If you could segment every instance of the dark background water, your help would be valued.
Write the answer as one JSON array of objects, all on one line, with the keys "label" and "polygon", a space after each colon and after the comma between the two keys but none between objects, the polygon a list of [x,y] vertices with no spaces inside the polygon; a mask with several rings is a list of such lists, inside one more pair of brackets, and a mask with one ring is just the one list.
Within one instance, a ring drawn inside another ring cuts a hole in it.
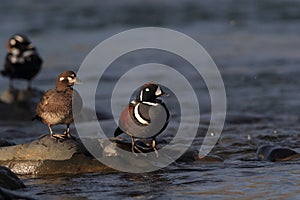
[{"label": "dark background water", "polygon": [[[244,161],[250,158],[254,158],[257,147],[262,144],[277,144],[300,151],[299,145],[300,83],[299,74],[300,54],[300,2],[295,0],[284,1],[274,0],[253,1],[249,0],[177,1],[140,1],[136,0],[114,1],[78,1],[62,1],[56,0],[45,2],[34,0],[25,1],[3,1],[0,5],[1,32],[0,41],[0,57],[5,58],[5,43],[12,34],[19,33],[27,34],[37,47],[45,62],[44,67],[33,83],[34,87],[44,90],[54,87],[54,80],[61,71],[68,69],[77,70],[85,57],[98,43],[115,34],[128,29],[146,26],[156,26],[170,28],[183,32],[198,41],[209,53],[217,65],[223,78],[227,93],[228,115],[222,135],[212,154],[224,158],[224,163],[194,163],[175,164],[158,172],[144,174],[108,173],[34,178],[22,177],[28,187],[24,190],[25,194],[40,199],[63,199],[140,198],[145,199],[160,198],[173,199],[182,198],[189,199],[198,198],[209,199],[213,198],[228,199],[236,198],[251,199],[273,198],[278,199],[299,199],[300,170],[298,162],[275,163],[252,161]],[[29,141],[48,131],[44,125],[25,121],[1,121],[0,132],[2,138],[18,143]],[[205,118],[211,110],[207,92],[200,81],[200,95],[204,97],[201,106],[204,116],[200,127],[204,130],[208,127]],[[119,63],[134,66],[144,60],[130,55]],[[97,106],[109,91],[97,90]],[[171,64],[178,61],[161,56],[156,60]],[[8,81],[1,77],[0,84],[1,91],[7,87]],[[87,77],[94,77],[87,72]],[[141,74],[137,78],[142,78]],[[196,140],[195,145],[199,145]]]}]

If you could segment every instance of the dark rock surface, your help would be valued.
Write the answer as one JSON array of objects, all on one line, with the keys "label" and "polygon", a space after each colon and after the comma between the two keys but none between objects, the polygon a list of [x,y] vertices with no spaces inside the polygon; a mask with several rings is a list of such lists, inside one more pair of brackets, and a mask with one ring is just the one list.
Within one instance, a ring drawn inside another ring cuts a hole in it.
[{"label": "dark rock surface", "polygon": [[25,186],[21,180],[9,169],[7,167],[1,166],[0,167],[0,187],[8,189],[16,190],[15,189],[25,188]]},{"label": "dark rock surface", "polygon": [[21,199],[33,199],[22,195],[21,193],[16,191],[11,191],[13,190],[22,189],[20,188],[25,188],[25,186],[22,181],[18,178],[16,174],[14,174],[11,170],[6,167],[2,166],[0,166],[0,199],[6,200]]},{"label": "dark rock surface", "polygon": [[0,139],[0,147],[8,146],[12,146],[16,144],[13,143],[2,139]]},{"label": "dark rock surface", "polygon": [[300,153],[297,152],[291,149],[278,146],[274,145],[264,145],[259,147],[256,153],[257,158],[264,161],[269,161],[273,162],[278,161],[286,161],[291,160],[300,159]]}]

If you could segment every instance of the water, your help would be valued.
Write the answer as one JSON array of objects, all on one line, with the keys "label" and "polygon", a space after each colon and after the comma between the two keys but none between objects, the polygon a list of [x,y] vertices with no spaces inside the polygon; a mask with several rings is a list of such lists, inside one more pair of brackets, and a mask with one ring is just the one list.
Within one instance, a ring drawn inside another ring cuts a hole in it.
[{"label": "water", "polygon": [[[224,163],[176,163],[162,170],[147,174],[105,173],[70,176],[65,175],[44,177],[21,177],[27,186],[21,193],[40,199],[100,199],[104,198],[115,199],[123,198],[128,199],[134,198],[149,199],[157,198],[172,199],[184,198],[189,199],[239,199],[299,199],[300,189],[299,162],[290,162],[274,163],[253,161],[257,147],[263,144],[277,144],[300,151],[299,145],[300,129],[298,125],[300,113],[299,76],[300,29],[299,2],[295,0],[285,1],[233,1],[147,1],[142,3],[135,0],[117,1],[73,1],[66,5],[62,5],[61,1],[38,2],[31,0],[27,1],[7,1],[0,4],[1,31],[0,44],[0,56],[4,58],[5,52],[4,43],[13,33],[22,32],[28,34],[38,48],[45,62],[43,70],[33,82],[33,86],[43,90],[53,87],[55,77],[62,71],[68,69],[76,70],[87,54],[101,41],[121,31],[142,26],[161,26],[175,29],[188,35],[204,46],[216,63],[222,75],[226,87],[228,110],[228,116],[220,140],[211,153],[224,159]],[[0,121],[1,138],[18,143],[27,142],[37,137],[43,132],[47,133],[47,127],[42,124],[29,122]],[[165,54],[161,56],[158,52],[148,52],[150,56],[129,55],[117,61],[115,65],[135,66],[142,63],[146,63],[154,57],[157,62],[171,65],[184,64],[180,60]],[[207,128],[207,120],[210,110],[209,97],[204,82],[199,80],[198,94],[201,98],[201,112],[203,118],[201,122],[199,138],[193,143],[196,148],[200,147],[201,136]],[[97,89],[96,109],[109,109],[101,106],[109,91],[104,88]],[[104,81],[108,85],[116,78],[117,70]],[[7,80],[0,78],[0,91],[7,87]],[[138,81],[143,81],[144,75],[133,77]],[[123,93],[117,97],[128,98],[130,94]],[[96,76],[87,72],[86,76],[92,79]],[[167,134],[173,130],[167,130]]]}]

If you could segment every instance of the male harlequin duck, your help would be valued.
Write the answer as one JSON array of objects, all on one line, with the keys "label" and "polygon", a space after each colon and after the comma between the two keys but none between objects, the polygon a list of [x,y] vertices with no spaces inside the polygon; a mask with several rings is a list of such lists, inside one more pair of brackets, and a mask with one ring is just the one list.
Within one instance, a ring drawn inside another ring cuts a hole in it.
[{"label": "male harlequin duck", "polygon": [[[48,125],[50,131],[50,135],[52,138],[59,139],[71,138],[69,126],[73,121],[73,114],[77,114],[80,112],[82,105],[82,101],[79,95],[75,89],[74,92],[74,101],[73,105],[77,106],[73,109],[75,113],[72,112],[72,100],[73,90],[72,86],[80,80],[76,78],[76,74],[72,71],[66,71],[61,73],[56,80],[56,88],[47,91],[43,96],[36,109],[36,114],[32,119],[41,119],[42,122]],[[50,126],[57,124],[66,124],[67,128],[64,134],[54,134]]]},{"label": "male harlequin duck", "polygon": [[156,136],[164,131],[168,124],[170,115],[168,110],[165,104],[161,100],[156,98],[162,96],[168,96],[161,88],[158,84],[153,82],[150,82],[143,85],[140,89],[135,100],[131,101],[129,105],[124,108],[120,115],[119,122],[119,126],[114,133],[115,137],[123,133],[127,134],[131,137],[132,145],[132,151],[134,154],[136,150],[141,153],[143,152],[137,147],[135,143],[135,139],[152,139],[152,147],[157,157],[158,153],[156,147]]},{"label": "male harlequin duck", "polygon": [[25,35],[17,34],[10,38],[7,44],[7,48],[8,52],[5,59],[4,68],[1,72],[2,75],[9,77],[10,82],[9,83],[10,89],[13,89],[13,79],[24,79],[28,81],[27,89],[31,89],[31,81],[37,74],[40,71],[42,63],[43,62],[38,53],[36,49],[31,42]]}]

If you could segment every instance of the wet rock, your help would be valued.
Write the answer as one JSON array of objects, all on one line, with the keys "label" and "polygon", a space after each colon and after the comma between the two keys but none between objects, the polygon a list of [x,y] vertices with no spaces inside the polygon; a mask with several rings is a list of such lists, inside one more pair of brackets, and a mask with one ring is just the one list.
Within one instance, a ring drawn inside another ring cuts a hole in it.
[{"label": "wet rock", "polygon": [[6,141],[7,140],[0,139],[0,147],[9,146],[11,146],[16,145],[14,143]]},{"label": "wet rock", "polygon": [[[108,139],[99,139],[97,140],[83,139],[83,143],[88,144],[86,145],[90,152],[93,152],[93,156],[99,159],[104,163],[112,168],[119,170],[136,173],[143,172],[152,171],[167,166],[162,162],[168,162],[169,160],[171,164],[173,160],[172,160],[169,155],[163,154],[159,151],[159,157],[156,156],[151,147],[151,150],[145,147],[148,145],[142,147],[146,149],[139,149],[144,153],[136,152],[134,155],[131,150],[131,142],[117,138],[112,138]],[[100,148],[103,151],[99,151]],[[141,145],[141,143],[138,144]]]},{"label": "wet rock", "polygon": [[15,189],[25,188],[25,186],[21,180],[9,169],[7,167],[1,166],[0,167],[0,187],[8,189],[16,190]]},{"label": "wet rock", "polygon": [[300,158],[300,154],[297,152],[293,150],[288,148],[284,148],[279,146],[273,145],[264,145],[260,147],[259,147],[256,153],[257,158],[264,161],[269,161],[273,162],[278,161],[283,161],[292,160]]},{"label": "wet rock", "polygon": [[[15,173],[24,175],[26,174],[39,176],[53,174],[75,174],[93,172],[110,172],[117,171],[111,168],[119,169],[120,166],[128,169],[147,170],[151,171],[160,168],[167,163],[171,164],[180,152],[180,147],[174,148],[170,151],[160,151],[157,158],[150,144],[139,141],[136,143],[143,152],[135,155],[131,152],[131,142],[129,141],[117,138],[104,139],[86,138],[82,138],[83,143],[78,139],[67,139],[60,141],[53,139],[47,135],[29,143],[12,146],[0,147],[0,164],[9,168]],[[199,158],[197,150],[187,150],[178,160],[185,162],[199,161],[204,162],[223,162],[221,158],[214,156],[208,156],[204,158]],[[158,141],[157,149],[165,145],[165,141]],[[102,162],[98,161],[99,158]]]},{"label": "wet rock", "polygon": [[67,139],[62,141],[58,141],[53,139],[48,136],[45,136],[41,138],[30,143],[17,145],[13,146],[4,147],[0,148],[0,165],[3,165],[9,168],[17,174],[43,175],[50,174],[59,174],[63,173],[68,174],[73,174],[93,172],[100,172],[110,169],[95,159],[91,157],[78,139]]},{"label": "wet rock", "polygon": [[24,196],[15,191],[11,191],[13,190],[22,189],[20,188],[25,188],[25,186],[22,181],[18,178],[16,174],[14,174],[11,170],[6,167],[2,166],[0,166],[0,199],[10,200],[17,199],[31,199],[31,198]]},{"label": "wet rock", "polygon": [[63,160],[70,159],[74,154],[78,152],[82,153],[84,152],[84,148],[81,143],[76,140],[70,139],[60,141],[50,138],[47,134],[39,139],[34,141],[30,143],[6,147],[2,147],[0,150],[0,160],[8,160],[12,159],[21,160]]},{"label": "wet rock", "polygon": [[[131,142],[129,141],[118,138],[110,138],[110,141],[114,141],[111,143],[109,145],[107,140],[98,140],[101,145],[103,149],[103,154],[108,157],[117,157],[121,155],[121,154],[117,147],[119,147],[124,150],[131,152]],[[206,162],[223,162],[223,160],[221,157],[213,155],[208,155],[202,158],[199,157],[199,151],[196,149],[190,148],[184,153],[175,161],[180,162],[191,162],[195,161]],[[151,143],[147,143],[147,141],[136,141],[136,146],[138,146],[140,150],[145,153],[153,152],[153,150],[151,146]],[[172,156],[180,154],[180,147],[177,148],[179,148],[177,151],[175,147],[173,151],[168,153],[170,154],[166,155],[162,155],[160,152],[157,156],[161,157],[165,156],[167,159],[168,155]],[[167,141],[158,141],[157,149],[159,150],[161,148],[168,143],[165,142]]]}]

